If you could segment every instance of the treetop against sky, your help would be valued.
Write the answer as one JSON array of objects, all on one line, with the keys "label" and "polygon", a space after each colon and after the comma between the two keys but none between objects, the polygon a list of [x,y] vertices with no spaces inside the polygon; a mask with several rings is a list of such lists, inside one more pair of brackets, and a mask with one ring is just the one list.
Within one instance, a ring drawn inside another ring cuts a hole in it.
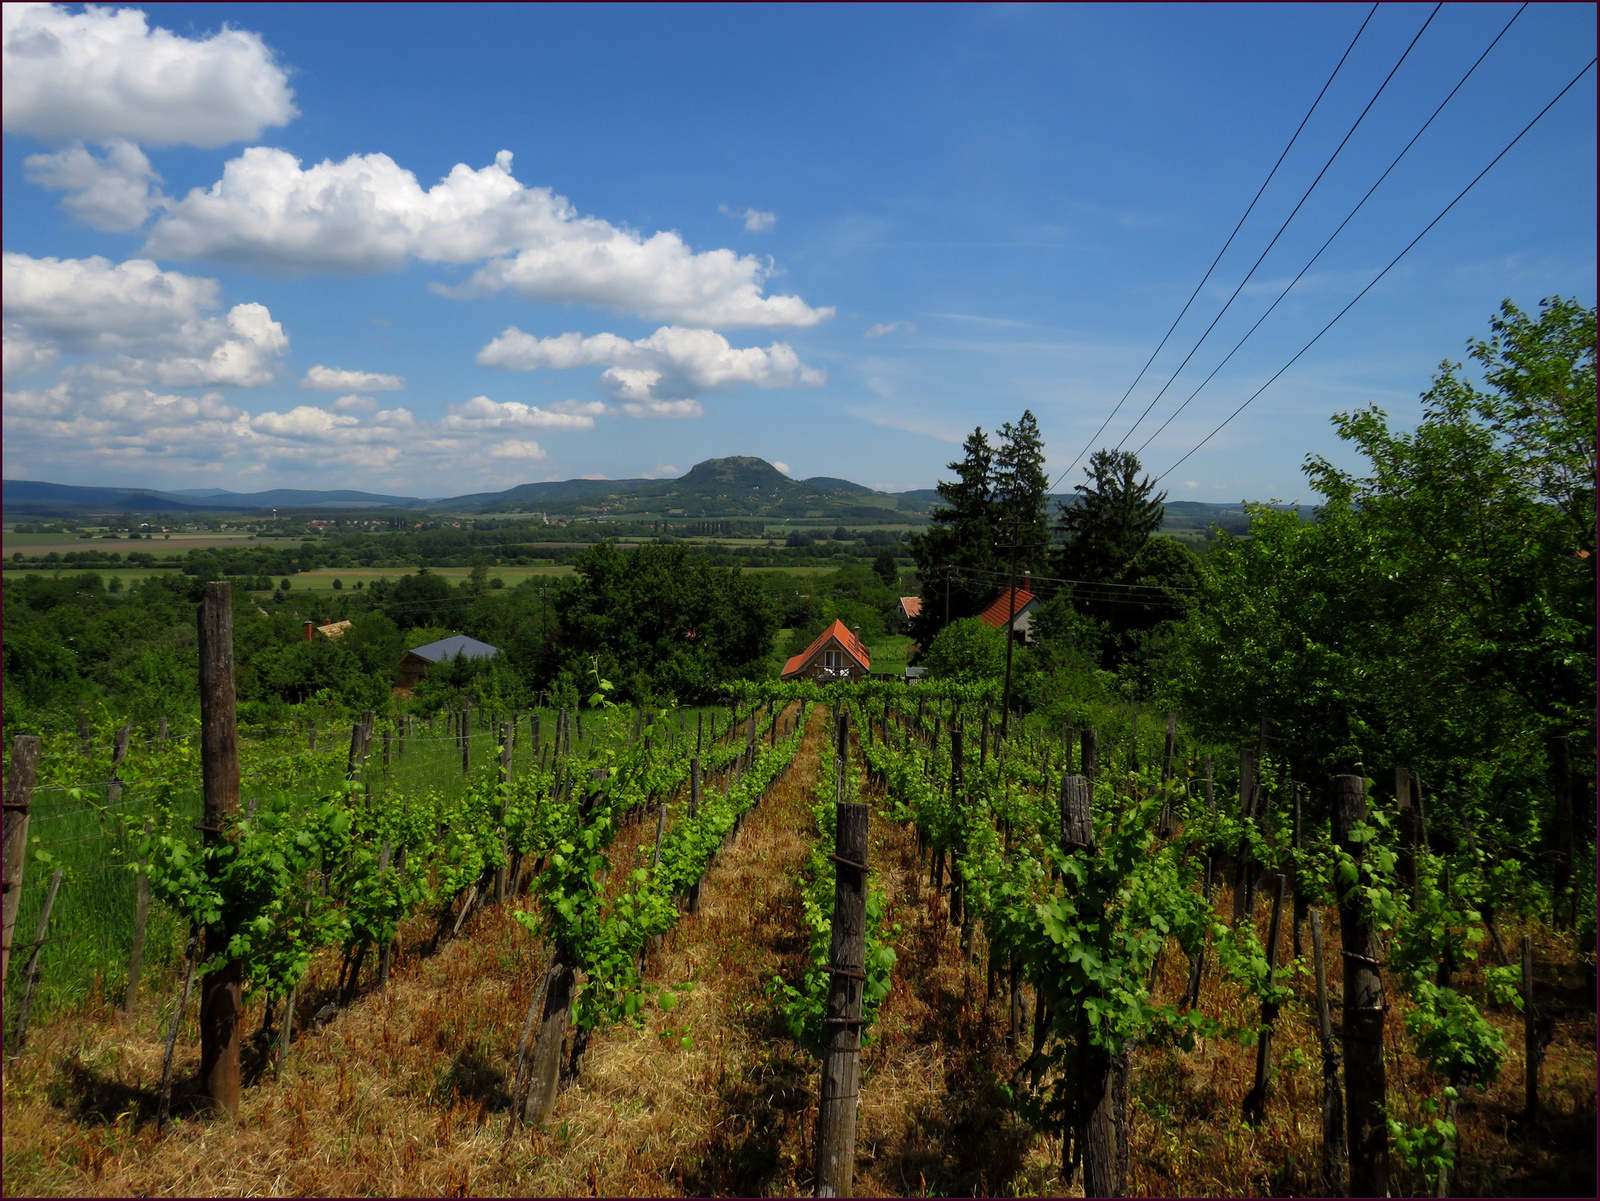
[{"label": "treetop against sky", "polygon": [[[835,475],[892,491],[933,485],[969,431],[1036,413],[1054,478],[1083,451],[1123,443],[1159,474],[1202,440],[1371,281],[1584,67],[1596,39],[1592,5],[1462,5],[678,6],[148,5],[138,8],[8,4],[4,8],[5,476],[158,487],[339,486],[434,496],[579,476],[675,475],[708,456],[759,454],[796,476]],[[1175,500],[1307,499],[1300,464],[1309,452],[1346,460],[1329,416],[1375,402],[1406,426],[1441,359],[1457,359],[1506,297],[1531,310],[1550,294],[1595,303],[1595,92],[1592,75],[1571,89],[1348,315],[1162,485]],[[1222,360],[1306,268],[1249,339]]]}]

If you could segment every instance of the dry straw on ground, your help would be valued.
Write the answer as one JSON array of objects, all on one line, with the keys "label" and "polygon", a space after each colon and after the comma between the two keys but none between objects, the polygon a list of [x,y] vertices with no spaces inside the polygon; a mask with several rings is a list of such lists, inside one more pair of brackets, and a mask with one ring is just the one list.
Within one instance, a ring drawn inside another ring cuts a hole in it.
[{"label": "dry straw on ground", "polygon": [[[590,1040],[580,1079],[562,1094],[548,1129],[505,1136],[516,1039],[546,954],[503,909],[485,908],[433,956],[422,953],[432,929],[426,918],[408,924],[391,982],[297,1039],[285,1070],[249,1086],[235,1121],[196,1118],[179,1094],[174,1127],[158,1137],[152,1119],[172,990],[156,994],[133,1020],[122,1020],[102,998],[41,1028],[5,1073],[4,1195],[778,1195],[810,1192],[818,1065],[785,1036],[767,988],[773,976],[798,974],[807,945],[800,918],[799,870],[815,832],[809,802],[827,748],[824,711],[815,710],[798,760],[709,875],[699,914],[685,917],[649,963],[652,982],[694,984],[670,1013],[651,1007],[641,1027],[615,1026]],[[855,1189],[863,1195],[1077,1194],[1061,1172],[1059,1140],[1028,1129],[998,1089],[1016,1065],[1006,1047],[1004,994],[989,1002],[982,939],[968,965],[918,866],[912,833],[875,820],[871,848],[875,884],[886,892],[900,960],[864,1059]],[[1276,1081],[1265,1125],[1254,1131],[1238,1117],[1254,1069],[1254,1051],[1211,1040],[1189,1052],[1143,1047],[1133,1055],[1131,1189],[1135,1195],[1304,1195],[1318,1192],[1320,1066],[1307,977],[1277,1024]],[[1567,943],[1535,929],[1541,995],[1558,1020],[1543,1072],[1547,1118],[1534,1130],[1521,1130],[1521,1015],[1490,1010],[1510,1049],[1498,1083],[1463,1098],[1457,1195],[1593,1193],[1595,1176],[1595,1022]],[[1422,1098],[1439,1094],[1403,1038],[1404,999],[1397,998],[1388,1023],[1390,1097],[1397,1113],[1415,1121]],[[1255,1017],[1237,988],[1208,975],[1201,993],[1205,1013],[1231,1022]],[[639,846],[654,840],[654,823],[640,823],[618,839],[610,887],[621,887]],[[1156,986],[1158,1001],[1181,995],[1188,970],[1182,954],[1167,954]],[[337,962],[327,955],[315,965],[303,1017],[330,993]],[[178,1080],[194,1076],[197,1039],[192,1011],[179,1039]],[[1481,999],[1481,975],[1467,970],[1457,980]],[[1232,911],[1227,889],[1217,892],[1218,912]]]}]

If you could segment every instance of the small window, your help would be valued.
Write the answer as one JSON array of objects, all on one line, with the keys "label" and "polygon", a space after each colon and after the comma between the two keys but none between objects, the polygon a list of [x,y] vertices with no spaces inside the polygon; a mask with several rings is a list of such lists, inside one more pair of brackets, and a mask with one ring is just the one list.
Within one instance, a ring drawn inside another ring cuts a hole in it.
[{"label": "small window", "polygon": [[824,656],[824,666],[828,669],[833,670],[839,668],[842,662],[842,655],[840,651],[836,650],[826,650]]}]

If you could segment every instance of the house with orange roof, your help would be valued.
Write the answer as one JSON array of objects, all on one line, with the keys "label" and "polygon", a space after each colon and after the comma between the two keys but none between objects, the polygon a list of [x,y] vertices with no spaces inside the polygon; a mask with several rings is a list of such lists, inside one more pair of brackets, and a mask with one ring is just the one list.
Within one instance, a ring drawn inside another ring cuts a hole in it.
[{"label": "house with orange roof", "polygon": [[900,597],[897,606],[901,618],[908,621],[919,616],[922,609],[922,599],[918,597]]},{"label": "house with orange roof", "polygon": [[857,635],[837,619],[803,651],[788,660],[781,674],[782,680],[807,679],[819,682],[848,681],[867,677],[870,673],[870,655]]},{"label": "house with orange roof", "polygon": [[1007,626],[1009,616],[1011,633],[1015,636],[1020,634],[1024,642],[1030,641],[1032,616],[1041,606],[1041,602],[1031,591],[1031,572],[1024,576],[1024,586],[1016,589],[1008,588],[1002,589],[998,596],[980,612],[979,618],[993,628],[999,629]]}]

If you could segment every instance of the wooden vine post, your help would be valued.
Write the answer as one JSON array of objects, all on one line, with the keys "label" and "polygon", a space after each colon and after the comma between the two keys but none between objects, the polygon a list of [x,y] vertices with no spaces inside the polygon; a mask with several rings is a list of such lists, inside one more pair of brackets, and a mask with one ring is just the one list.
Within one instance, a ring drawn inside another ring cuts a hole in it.
[{"label": "wooden vine post", "polygon": [[22,735],[14,739],[12,756],[4,787],[3,852],[3,875],[0,879],[0,890],[3,894],[3,939],[0,943],[0,981],[6,980],[23,881],[32,793],[36,781],[41,742],[38,736]]},{"label": "wooden vine post", "polygon": [[[1383,1045],[1385,998],[1380,974],[1382,943],[1368,915],[1359,888],[1346,888],[1341,882],[1339,907],[1343,948],[1343,1042],[1351,1193],[1357,1196],[1386,1196],[1389,1190],[1388,1140]],[[1351,831],[1368,816],[1365,780],[1359,775],[1342,775],[1331,778],[1334,843],[1355,862],[1359,872],[1366,844],[1350,840]]]},{"label": "wooden vine post", "polygon": [[[223,840],[227,826],[238,810],[240,779],[230,584],[225,581],[207,582],[198,615],[201,717],[201,760],[204,802],[203,837],[208,846]],[[216,1109],[233,1115],[238,1109],[240,1085],[241,964],[232,960],[203,977],[200,1006],[201,1061],[200,1070],[201,1093]],[[213,958],[226,950],[231,932],[219,924],[205,929],[205,957]]]},{"label": "wooden vine post", "polygon": [[[1079,1122],[1075,1136],[1083,1152],[1085,1197],[1118,1197],[1126,1194],[1126,1056],[1114,1055],[1094,1041],[1087,1006],[1080,1006],[1077,1031],[1079,1070]],[[1063,851],[1093,858],[1092,781],[1083,775],[1064,775],[1060,795],[1060,840]],[[1092,744],[1086,735],[1086,758]]]},{"label": "wooden vine post", "polygon": [[[1271,1047],[1273,1033],[1280,1006],[1276,1000],[1266,1000],[1261,1007],[1261,1021],[1262,1029],[1257,1042],[1257,1057],[1253,1087],[1245,1099],[1243,1109],[1245,1122],[1258,1127],[1265,1119],[1270,1083]],[[1266,985],[1269,989],[1273,986],[1276,974],[1285,888],[1285,877],[1280,872],[1275,879],[1275,890],[1266,949],[1267,975]]]},{"label": "wooden vine post", "polygon": [[836,881],[832,926],[829,988],[823,1026],[823,1056],[816,1141],[817,1153],[815,1197],[851,1196],[853,1189],[854,1145],[860,1069],[860,1043],[865,979],[865,938],[868,836],[868,807],[863,803],[846,801],[844,788],[848,746],[848,715],[841,711],[836,728]]},{"label": "wooden vine post", "polygon": [[1345,1136],[1344,1098],[1340,1078],[1341,1058],[1338,1042],[1333,1033],[1327,984],[1320,910],[1313,909],[1309,916],[1313,945],[1316,995],[1318,1010],[1323,1079],[1321,1102],[1322,1132],[1322,1168],[1326,1195],[1336,1197],[1348,1196],[1348,1154]]},{"label": "wooden vine post", "polygon": [[[688,812],[688,820],[693,823],[698,817],[702,792],[702,771],[699,755],[691,756],[690,767],[690,794]],[[701,893],[701,877],[697,877],[689,886],[687,902],[688,913],[694,914],[698,912]]]}]

